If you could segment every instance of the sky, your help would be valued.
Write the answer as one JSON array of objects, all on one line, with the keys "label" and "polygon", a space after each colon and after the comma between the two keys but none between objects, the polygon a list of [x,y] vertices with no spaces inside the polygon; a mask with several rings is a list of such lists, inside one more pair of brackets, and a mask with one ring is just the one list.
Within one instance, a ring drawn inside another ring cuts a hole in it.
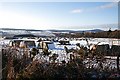
[{"label": "sky", "polygon": [[118,3],[116,2],[1,2],[0,5],[0,28],[8,28],[27,29],[47,30],[50,29],[69,30],[79,30],[94,29],[98,29],[96,28],[103,29],[107,29],[110,27],[106,26],[105,27],[101,26],[97,27],[97,25],[110,24],[118,24]]}]

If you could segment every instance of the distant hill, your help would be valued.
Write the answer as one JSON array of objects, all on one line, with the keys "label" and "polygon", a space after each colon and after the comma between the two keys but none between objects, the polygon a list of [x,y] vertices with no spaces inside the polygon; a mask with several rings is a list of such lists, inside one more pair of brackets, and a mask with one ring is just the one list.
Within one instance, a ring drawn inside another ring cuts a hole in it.
[{"label": "distant hill", "polygon": [[92,30],[87,30],[84,32],[92,32],[96,33],[97,32],[101,32],[105,30],[98,29],[94,29]]},{"label": "distant hill", "polygon": [[74,32],[72,33],[77,32],[99,32],[104,31],[99,29],[87,30],[41,30],[29,29],[19,29],[7,28],[0,28],[0,30],[5,31],[3,30],[7,31],[5,30],[9,31],[13,30],[13,32],[18,30],[21,31],[25,31],[29,32],[38,31],[42,32],[46,31],[55,32],[71,32],[69,33]]},{"label": "distant hill", "polygon": [[50,30],[48,31],[55,32],[66,32],[75,33],[80,32],[78,33],[85,32],[101,32],[105,30],[98,29],[94,29],[92,30],[76,30],[78,31],[72,30]]}]

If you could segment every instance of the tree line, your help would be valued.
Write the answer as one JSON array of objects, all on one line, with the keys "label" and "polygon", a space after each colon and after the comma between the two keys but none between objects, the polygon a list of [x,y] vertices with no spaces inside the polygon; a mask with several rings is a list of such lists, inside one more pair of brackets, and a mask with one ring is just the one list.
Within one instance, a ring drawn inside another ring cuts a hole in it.
[{"label": "tree line", "polygon": [[113,31],[109,30],[109,31],[95,32],[84,32],[70,33],[65,33],[55,34],[59,37],[63,37],[76,38],[84,37],[93,38],[116,38],[120,39],[120,30],[115,30]]}]

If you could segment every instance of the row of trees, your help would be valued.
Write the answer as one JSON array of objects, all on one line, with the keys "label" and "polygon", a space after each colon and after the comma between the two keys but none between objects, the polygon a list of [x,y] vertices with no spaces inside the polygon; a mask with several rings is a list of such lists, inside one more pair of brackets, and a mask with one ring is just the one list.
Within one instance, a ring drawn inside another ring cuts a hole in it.
[{"label": "row of trees", "polygon": [[80,33],[78,32],[73,34],[69,33],[69,34],[67,33],[65,34],[66,33],[62,34],[62,33],[56,36],[63,37],[68,37],[72,38],[85,37],[99,38],[120,38],[120,30],[117,30],[113,31],[109,30],[110,31],[95,32],[97,33],[91,32],[84,32]]},{"label": "row of trees", "polygon": [[111,31],[109,30],[110,31],[106,31],[94,33],[87,32],[87,34],[86,32],[84,36],[87,37],[100,38],[120,38],[120,30]]}]

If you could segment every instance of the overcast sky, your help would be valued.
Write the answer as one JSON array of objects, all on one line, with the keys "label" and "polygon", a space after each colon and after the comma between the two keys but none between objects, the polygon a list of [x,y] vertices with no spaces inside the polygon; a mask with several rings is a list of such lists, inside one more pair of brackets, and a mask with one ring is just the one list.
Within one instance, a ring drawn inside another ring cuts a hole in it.
[{"label": "overcast sky", "polygon": [[[88,29],[96,29],[96,27],[95,26],[91,27],[89,27],[89,25],[93,25],[112,24],[117,24],[118,22],[118,3],[116,2],[1,2],[0,5],[0,28],[9,28],[28,29],[38,29],[42,30],[51,29],[71,29],[75,30]],[[102,25],[101,30],[103,27]],[[88,27],[83,27],[86,26]]]}]

